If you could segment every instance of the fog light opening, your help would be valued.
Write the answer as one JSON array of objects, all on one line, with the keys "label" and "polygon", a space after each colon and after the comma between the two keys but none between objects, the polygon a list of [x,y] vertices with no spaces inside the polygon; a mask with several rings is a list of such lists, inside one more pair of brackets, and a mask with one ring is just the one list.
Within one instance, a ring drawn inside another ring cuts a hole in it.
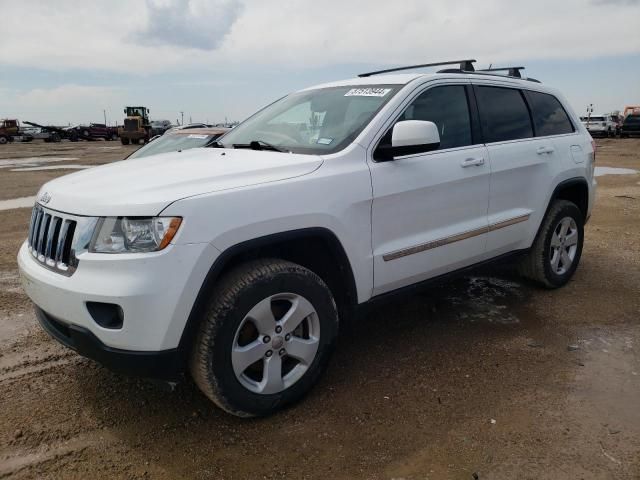
[{"label": "fog light opening", "polygon": [[94,321],[100,326],[107,329],[120,329],[123,327],[124,317],[124,313],[122,308],[116,304],[97,302],[86,302],[87,309]]}]

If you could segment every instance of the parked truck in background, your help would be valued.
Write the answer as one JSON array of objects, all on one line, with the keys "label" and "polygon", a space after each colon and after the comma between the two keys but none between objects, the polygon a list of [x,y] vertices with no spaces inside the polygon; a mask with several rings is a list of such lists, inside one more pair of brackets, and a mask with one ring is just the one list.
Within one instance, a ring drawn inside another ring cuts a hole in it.
[{"label": "parked truck in background", "polygon": [[151,137],[152,128],[149,121],[149,109],[143,106],[137,106],[133,107],[129,106],[124,108],[125,117],[123,126],[118,128],[118,136],[120,137],[122,145],[128,145],[130,142],[135,144],[141,141],[144,143],[148,142]]},{"label": "parked truck in background", "polygon": [[9,142],[13,141],[14,136],[19,135],[20,128],[18,120],[14,119],[5,119],[0,121],[0,144],[5,144]]}]

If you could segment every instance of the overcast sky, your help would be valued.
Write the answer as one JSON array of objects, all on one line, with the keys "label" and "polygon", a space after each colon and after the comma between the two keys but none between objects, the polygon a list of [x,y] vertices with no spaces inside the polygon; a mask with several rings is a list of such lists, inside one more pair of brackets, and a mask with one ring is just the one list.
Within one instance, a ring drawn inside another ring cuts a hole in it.
[{"label": "overcast sky", "polygon": [[289,92],[318,83],[349,77],[372,68],[459,58],[477,58],[479,66],[510,64],[526,65],[528,74],[562,90],[580,114],[592,102],[597,113],[619,109],[628,104],[640,104],[640,0],[484,0],[480,1],[448,0],[151,0],[70,1],[0,0],[2,42],[0,48],[0,117],[59,124],[102,121],[104,109],[109,122],[122,121],[124,105],[144,105],[150,108],[152,118],[175,121],[184,110],[186,120],[214,122],[243,119],[260,107]]}]

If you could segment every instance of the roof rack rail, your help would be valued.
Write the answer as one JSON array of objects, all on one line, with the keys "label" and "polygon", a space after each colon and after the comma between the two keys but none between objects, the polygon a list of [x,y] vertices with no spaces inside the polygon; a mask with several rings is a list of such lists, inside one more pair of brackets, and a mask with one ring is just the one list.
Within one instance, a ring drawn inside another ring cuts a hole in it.
[{"label": "roof rack rail", "polygon": [[481,69],[477,71],[484,72],[492,72],[507,71],[509,76],[518,78],[522,78],[522,76],[520,72],[520,70],[524,70],[526,68],[523,66],[520,66],[516,67],[503,67],[495,68]]},{"label": "roof rack rail", "polygon": [[364,73],[357,75],[360,77],[368,77],[374,75],[393,72],[413,69],[449,65],[459,64],[460,70],[466,72],[472,72],[475,70],[473,64],[477,60],[473,59],[467,59],[463,60],[459,60],[440,62],[424,64],[399,67],[388,69]]}]

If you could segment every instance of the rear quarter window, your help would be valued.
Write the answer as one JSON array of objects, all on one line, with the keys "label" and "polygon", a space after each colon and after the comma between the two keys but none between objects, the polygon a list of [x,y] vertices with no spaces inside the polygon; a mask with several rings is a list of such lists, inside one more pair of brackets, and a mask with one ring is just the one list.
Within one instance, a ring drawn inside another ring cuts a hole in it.
[{"label": "rear quarter window", "polygon": [[485,142],[489,143],[529,138],[533,137],[533,129],[529,112],[521,91],[513,88],[485,86],[475,86],[475,92],[479,110],[483,134]]},{"label": "rear quarter window", "polygon": [[526,95],[529,102],[534,123],[536,136],[546,136],[573,133],[575,129],[562,105],[553,95],[531,91],[527,91]]}]

